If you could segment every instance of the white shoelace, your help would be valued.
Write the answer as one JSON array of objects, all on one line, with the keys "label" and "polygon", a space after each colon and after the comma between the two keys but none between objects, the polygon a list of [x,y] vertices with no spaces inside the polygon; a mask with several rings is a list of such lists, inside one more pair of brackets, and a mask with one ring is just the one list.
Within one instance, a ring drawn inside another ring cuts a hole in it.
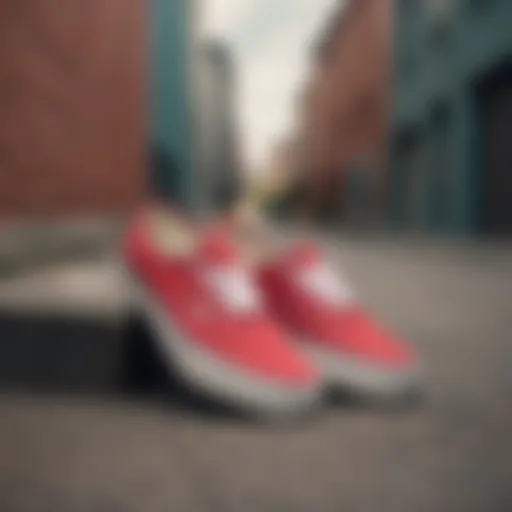
[{"label": "white shoelace", "polygon": [[226,267],[208,268],[202,272],[204,280],[214,294],[229,311],[240,314],[253,312],[259,310],[261,303],[261,299],[249,273],[245,269],[235,266]]},{"label": "white shoelace", "polygon": [[323,263],[305,268],[297,274],[297,280],[302,289],[309,293],[333,306],[341,306],[349,304],[353,301],[353,294],[348,284],[340,279],[329,265]]}]

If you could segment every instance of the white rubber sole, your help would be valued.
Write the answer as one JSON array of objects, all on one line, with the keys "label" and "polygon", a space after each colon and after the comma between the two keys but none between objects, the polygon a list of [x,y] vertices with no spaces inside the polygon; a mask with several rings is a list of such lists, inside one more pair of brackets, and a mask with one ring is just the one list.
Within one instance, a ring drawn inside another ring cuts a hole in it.
[{"label": "white rubber sole", "polygon": [[137,310],[143,314],[160,355],[164,360],[166,368],[175,373],[190,388],[204,395],[228,405],[262,415],[285,416],[303,413],[313,409],[321,402],[323,387],[321,382],[305,387],[291,387],[274,380],[264,378],[235,366],[214,356],[195,343],[188,340],[180,331],[175,324],[143,287],[132,278],[132,292]]},{"label": "white rubber sole", "polygon": [[370,398],[390,399],[418,391],[421,387],[422,375],[421,369],[417,364],[405,369],[391,369],[364,361],[349,355],[341,356],[323,348],[319,348],[317,344],[301,341],[299,347],[321,371],[327,387],[334,391],[347,392]]}]

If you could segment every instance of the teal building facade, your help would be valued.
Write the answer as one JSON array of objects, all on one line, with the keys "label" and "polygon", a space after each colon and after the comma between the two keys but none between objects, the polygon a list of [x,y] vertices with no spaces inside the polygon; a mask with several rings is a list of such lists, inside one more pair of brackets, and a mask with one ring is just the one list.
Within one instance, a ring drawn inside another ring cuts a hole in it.
[{"label": "teal building facade", "polygon": [[149,19],[149,85],[148,89],[149,115],[149,146],[151,165],[150,181],[153,193],[184,205],[189,205],[193,200],[194,175],[193,146],[193,108],[192,59],[195,35],[194,31],[195,21],[194,3],[190,0],[151,0]]},{"label": "teal building facade", "polygon": [[400,0],[395,2],[394,54],[392,79],[393,103],[391,154],[389,177],[390,218],[395,226],[419,231],[464,234],[512,233],[512,0]]}]

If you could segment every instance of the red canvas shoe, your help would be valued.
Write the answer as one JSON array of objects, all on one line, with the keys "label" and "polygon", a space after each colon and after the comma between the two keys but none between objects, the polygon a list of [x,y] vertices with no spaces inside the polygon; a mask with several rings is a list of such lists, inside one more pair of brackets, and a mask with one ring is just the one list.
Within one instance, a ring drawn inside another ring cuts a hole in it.
[{"label": "red canvas shoe", "polygon": [[258,283],[270,311],[298,342],[300,347],[321,370],[328,384],[337,388],[375,397],[393,397],[417,389],[419,381],[419,365],[416,357],[411,349],[375,322],[356,301],[351,290],[339,275],[330,267],[313,243],[291,243],[270,227],[256,211],[246,208],[238,211],[231,220],[231,229],[235,230],[238,241],[257,269]]},{"label": "red canvas shoe", "polygon": [[321,395],[320,375],[313,365],[297,351],[278,325],[266,314],[250,273],[240,262],[233,246],[221,230],[210,230],[197,238],[178,218],[147,213],[139,216],[128,231],[124,244],[124,253],[127,266],[136,286],[143,311],[153,332],[162,356],[188,385],[221,400],[256,411],[267,412],[299,412],[315,404]]},{"label": "red canvas shoe", "polygon": [[276,317],[298,341],[302,349],[323,372],[328,383],[337,388],[375,397],[391,397],[416,389],[418,381],[418,363],[411,349],[372,320],[355,301],[350,290],[329,266],[313,243],[294,244],[277,259],[260,267],[259,282],[268,304]]}]

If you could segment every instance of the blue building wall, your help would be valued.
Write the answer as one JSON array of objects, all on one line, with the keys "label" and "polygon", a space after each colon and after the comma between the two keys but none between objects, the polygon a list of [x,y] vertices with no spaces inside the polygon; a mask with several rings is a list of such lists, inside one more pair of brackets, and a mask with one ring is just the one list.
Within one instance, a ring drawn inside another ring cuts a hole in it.
[{"label": "blue building wall", "polygon": [[190,0],[151,0],[150,27],[150,85],[148,93],[150,105],[149,113],[150,148],[152,159],[152,182],[159,195],[181,203],[189,204],[192,197],[193,175],[192,150],[192,115],[190,73],[190,64],[193,16]]},{"label": "blue building wall", "polygon": [[[451,4],[451,10],[442,18],[433,18],[428,11],[429,0],[402,0],[395,3],[394,110],[391,173],[390,181],[392,218],[396,224],[426,230],[472,233],[478,231],[479,217],[479,176],[482,171],[478,157],[480,139],[479,128],[476,116],[475,85],[502,60],[512,54],[512,0],[444,0],[445,5]],[[408,136],[415,137],[424,149],[423,177],[419,179],[418,189],[423,189],[413,201],[407,201],[411,191],[411,170],[401,163],[399,141]],[[443,110],[447,116],[441,137],[439,127],[435,126],[437,112]],[[439,150],[440,138],[444,138],[445,149]],[[422,211],[414,213],[410,209],[417,208]]]}]

